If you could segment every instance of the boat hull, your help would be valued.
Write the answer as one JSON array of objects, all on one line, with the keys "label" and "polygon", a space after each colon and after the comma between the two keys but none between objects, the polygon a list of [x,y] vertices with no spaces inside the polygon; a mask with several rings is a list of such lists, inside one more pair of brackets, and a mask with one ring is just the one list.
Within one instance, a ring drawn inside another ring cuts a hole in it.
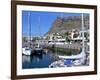
[{"label": "boat hull", "polygon": [[29,48],[28,50],[24,48],[23,47],[22,54],[25,55],[31,55],[31,50]]}]

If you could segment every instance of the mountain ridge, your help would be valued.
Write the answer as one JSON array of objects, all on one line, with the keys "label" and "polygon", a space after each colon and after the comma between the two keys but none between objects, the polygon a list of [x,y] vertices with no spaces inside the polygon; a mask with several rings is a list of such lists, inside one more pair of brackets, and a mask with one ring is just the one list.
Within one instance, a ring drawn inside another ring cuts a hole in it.
[{"label": "mountain ridge", "polygon": [[[82,21],[81,16],[70,16],[68,17],[63,17],[63,18],[61,17],[57,17],[55,21],[53,23],[50,29],[46,34],[47,36],[47,34],[58,33],[64,33],[73,29],[80,30],[81,30],[81,23]],[[89,16],[87,15],[83,17],[84,23],[84,27],[85,29],[89,29]]]}]

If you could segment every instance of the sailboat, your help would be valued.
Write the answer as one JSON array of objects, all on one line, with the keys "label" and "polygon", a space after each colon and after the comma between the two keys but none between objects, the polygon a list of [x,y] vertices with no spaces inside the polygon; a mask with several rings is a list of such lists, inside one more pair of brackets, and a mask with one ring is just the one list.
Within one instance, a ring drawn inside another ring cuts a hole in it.
[{"label": "sailboat", "polygon": [[[43,50],[43,49],[40,45],[40,41],[38,41],[36,45],[35,45],[33,50],[35,54],[42,54]],[[41,38],[40,34],[41,36],[40,25],[40,15],[38,18],[38,22],[39,34],[40,39]]]},{"label": "sailboat", "polygon": [[84,64],[86,55],[84,49],[85,51],[84,46],[84,25],[83,18],[83,14],[81,14],[82,20],[82,39],[83,37],[82,42],[82,49],[81,53],[77,55],[67,56],[63,56],[59,55],[59,58],[69,60],[75,60],[74,64],[75,62],[75,65]]},{"label": "sailboat", "polygon": [[30,30],[31,30],[30,26],[31,28],[30,23],[30,15],[31,15],[29,11],[28,13],[28,33],[29,31],[28,36],[28,46],[23,47],[22,50],[22,54],[27,55],[31,55],[32,52],[31,47],[31,40],[30,42],[31,38],[31,33]]}]

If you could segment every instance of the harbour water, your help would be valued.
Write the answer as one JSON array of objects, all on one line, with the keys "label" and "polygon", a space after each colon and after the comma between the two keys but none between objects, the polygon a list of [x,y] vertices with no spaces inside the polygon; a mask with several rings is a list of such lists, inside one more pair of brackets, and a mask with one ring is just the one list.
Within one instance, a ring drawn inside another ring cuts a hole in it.
[{"label": "harbour water", "polygon": [[49,53],[35,54],[30,56],[24,55],[22,55],[22,68],[24,69],[26,69],[29,68],[27,69],[32,68],[48,68],[50,64],[56,60],[57,58],[53,55],[55,54],[53,54],[49,52]]},{"label": "harbour water", "polygon": [[[52,63],[56,64],[55,63],[53,63],[58,61],[59,62],[61,60],[58,56],[58,55],[62,55],[60,54],[67,56],[65,55],[69,52],[67,49],[68,52],[62,51],[59,52],[58,50],[58,52],[54,50],[55,51],[51,50],[53,51],[49,50],[48,49],[47,53],[44,52],[40,54],[26,55],[22,55],[22,68],[25,69],[38,68],[49,68],[49,67]],[[72,50],[70,50],[75,52],[74,53],[77,53],[77,49],[76,52],[75,51],[76,50]],[[69,63],[68,59],[67,62],[68,63]],[[62,63],[64,62],[62,61],[61,61]],[[58,62],[57,64],[58,66]],[[86,65],[86,64],[85,63],[85,65]]]}]

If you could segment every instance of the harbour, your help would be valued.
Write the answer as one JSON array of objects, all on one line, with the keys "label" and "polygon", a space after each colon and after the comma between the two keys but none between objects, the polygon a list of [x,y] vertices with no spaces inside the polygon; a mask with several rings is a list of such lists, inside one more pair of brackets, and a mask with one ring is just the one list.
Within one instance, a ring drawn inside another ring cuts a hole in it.
[{"label": "harbour", "polygon": [[[32,34],[31,27],[32,29],[31,20],[31,12],[29,12],[28,15],[28,34],[27,36],[22,38],[22,67],[23,69],[40,68],[47,68],[68,67],[85,66],[89,66],[89,58],[90,54],[89,49],[89,30],[84,28],[84,18],[83,20],[84,15],[82,13],[79,18],[80,18],[81,24],[80,23],[81,28],[79,29],[71,29],[66,31],[62,30],[60,31],[62,32],[57,32],[49,33],[49,31],[43,35],[41,35],[41,27],[40,22],[41,24],[41,20],[40,16],[37,17],[38,21],[37,20],[38,25],[36,26],[38,26],[39,34],[38,36],[32,36]],[[59,19],[58,16],[57,19]]]},{"label": "harbour", "polygon": [[23,67],[23,69],[27,69],[30,68],[28,69],[33,68],[51,68],[62,67],[66,67],[81,66],[85,66],[83,65],[88,66],[89,66],[89,54],[87,53],[86,52],[87,56],[85,59],[85,63],[83,64],[81,64],[78,58],[76,59],[77,58],[72,59],[72,57],[69,58],[71,59],[65,58],[60,58],[60,56],[73,56],[72,55],[74,52],[74,55],[77,55],[82,51],[75,48],[73,49],[68,48],[64,47],[66,48],[60,47],[59,49],[59,46],[55,46],[54,48],[54,45],[50,46],[52,45],[49,46],[45,45],[44,47],[42,44],[42,50],[44,51],[38,51],[37,49],[37,52],[34,52],[30,55],[22,55],[23,63],[22,61]]}]

